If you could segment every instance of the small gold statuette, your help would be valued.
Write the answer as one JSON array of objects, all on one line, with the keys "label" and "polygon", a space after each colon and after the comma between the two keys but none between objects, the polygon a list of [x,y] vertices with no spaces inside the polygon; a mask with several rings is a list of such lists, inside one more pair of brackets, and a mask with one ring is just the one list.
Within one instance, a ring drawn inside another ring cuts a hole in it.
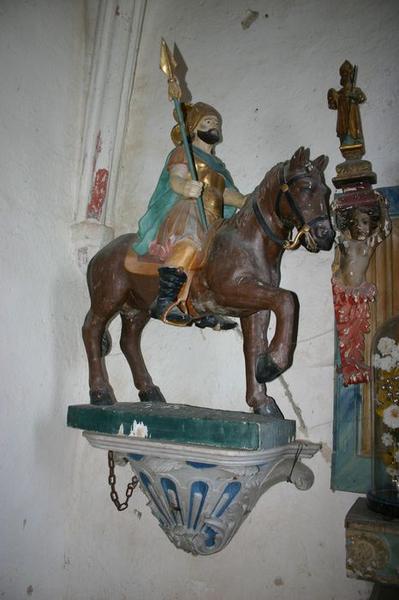
[{"label": "small gold statuette", "polygon": [[364,155],[365,151],[359,106],[366,101],[366,97],[363,91],[355,85],[357,74],[357,67],[346,60],[340,67],[341,85],[341,89],[337,90],[330,88],[327,95],[329,108],[337,111],[337,124],[336,131],[341,143],[340,150],[345,158],[360,158]]},{"label": "small gold statuette", "polygon": [[359,105],[366,101],[366,95],[356,84],[358,66],[354,66],[346,59],[339,69],[341,89],[337,90],[330,88],[327,93],[328,107],[337,111],[336,133],[340,141],[340,151],[346,160],[336,166],[337,177],[332,180],[336,188],[341,188],[347,184],[358,181],[376,183],[376,177],[372,170],[371,162],[361,159],[365,153],[365,145],[361,121]]}]

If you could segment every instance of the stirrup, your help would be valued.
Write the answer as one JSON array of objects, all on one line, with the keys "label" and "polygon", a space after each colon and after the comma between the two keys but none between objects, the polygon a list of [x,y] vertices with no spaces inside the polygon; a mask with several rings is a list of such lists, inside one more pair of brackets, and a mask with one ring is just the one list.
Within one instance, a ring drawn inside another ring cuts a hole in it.
[{"label": "stirrup", "polygon": [[183,327],[192,326],[193,322],[192,318],[187,314],[178,309],[179,300],[167,307],[160,317],[160,319],[163,323],[179,327]]}]

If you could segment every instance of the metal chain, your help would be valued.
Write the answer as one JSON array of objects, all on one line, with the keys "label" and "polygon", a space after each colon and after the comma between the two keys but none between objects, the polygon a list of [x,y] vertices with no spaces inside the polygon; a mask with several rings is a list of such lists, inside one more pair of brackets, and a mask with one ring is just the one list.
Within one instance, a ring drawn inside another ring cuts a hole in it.
[{"label": "metal chain", "polygon": [[291,477],[293,473],[295,467],[299,459],[302,452],[304,445],[300,442],[299,442],[293,462],[291,470],[286,480],[289,483],[294,483]]},{"label": "metal chain", "polygon": [[125,510],[128,506],[129,501],[138,483],[138,478],[134,475],[131,482],[127,486],[126,493],[126,497],[125,501],[121,503],[116,489],[115,463],[114,460],[113,451],[108,451],[108,459],[109,473],[108,482],[111,488],[110,496],[112,501],[116,507],[119,512]]}]

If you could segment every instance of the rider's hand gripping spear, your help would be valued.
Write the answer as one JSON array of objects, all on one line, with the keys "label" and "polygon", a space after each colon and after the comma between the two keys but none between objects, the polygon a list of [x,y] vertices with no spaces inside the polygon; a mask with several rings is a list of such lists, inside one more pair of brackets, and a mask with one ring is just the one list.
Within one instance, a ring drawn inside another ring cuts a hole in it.
[{"label": "rider's hand gripping spear", "polygon": [[[168,47],[164,39],[161,40],[160,68],[164,72],[168,79],[168,92],[169,100],[173,100],[178,122],[180,129],[182,141],[188,164],[189,171],[192,179],[198,182],[198,179],[190,145],[188,139],[181,103],[181,90],[179,82],[175,72],[177,64]],[[202,197],[200,195],[196,200],[199,215],[201,223],[205,231],[207,230],[207,222]]]}]

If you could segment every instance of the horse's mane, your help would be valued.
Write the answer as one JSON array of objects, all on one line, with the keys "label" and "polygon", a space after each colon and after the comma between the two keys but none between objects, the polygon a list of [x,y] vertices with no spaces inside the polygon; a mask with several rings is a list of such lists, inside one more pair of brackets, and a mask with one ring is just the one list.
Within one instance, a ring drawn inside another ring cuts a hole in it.
[{"label": "horse's mane", "polygon": [[245,225],[247,221],[253,214],[253,202],[254,196],[257,201],[269,194],[277,178],[278,172],[283,163],[278,163],[268,171],[261,182],[256,187],[247,197],[243,207],[230,218],[229,221],[239,227]]},{"label": "horse's mane", "polygon": [[[247,223],[249,218],[253,216],[253,200],[255,199],[258,205],[261,204],[267,209],[267,203],[270,197],[273,186],[277,183],[279,184],[279,178],[278,173],[285,163],[280,162],[269,170],[261,182],[247,198],[244,206],[228,221],[238,227],[243,226]],[[328,163],[328,157],[321,155],[312,161],[310,159],[310,152],[309,148],[300,147],[294,154],[289,161],[289,172],[291,173],[304,168],[309,172],[314,168],[320,173],[321,177],[325,177],[323,173]],[[269,210],[272,210],[272,207],[268,206]],[[266,198],[266,207],[264,200]]]}]

